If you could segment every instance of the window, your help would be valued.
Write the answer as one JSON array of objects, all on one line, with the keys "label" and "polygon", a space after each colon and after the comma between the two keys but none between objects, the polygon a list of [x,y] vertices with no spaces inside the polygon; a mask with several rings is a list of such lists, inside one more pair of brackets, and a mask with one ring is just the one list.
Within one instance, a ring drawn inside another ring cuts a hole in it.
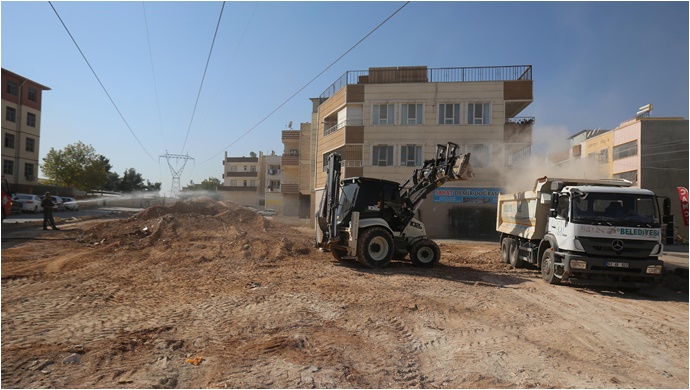
[{"label": "window", "polygon": [[392,145],[373,145],[372,162],[372,166],[393,166],[393,154],[394,150]]},{"label": "window", "polygon": [[35,148],[35,140],[32,138],[27,137],[26,140],[25,150],[28,152],[34,152]]},{"label": "window", "polygon": [[230,172],[237,172],[237,166],[230,166]]},{"label": "window", "polygon": [[10,122],[15,122],[16,120],[16,109],[12,107],[6,107],[6,120]]},{"label": "window", "polygon": [[13,175],[14,173],[14,161],[10,160],[3,160],[3,174],[8,175]]},{"label": "window", "polygon": [[616,160],[628,157],[637,155],[637,140],[630,142],[613,147],[613,160]]},{"label": "window", "polygon": [[394,124],[394,104],[382,104],[380,105],[373,105],[373,111],[372,116],[374,125],[390,125]]},{"label": "window", "polygon": [[438,124],[453,124],[457,125],[460,124],[460,104],[439,104],[438,109]]},{"label": "window", "polygon": [[490,124],[490,103],[468,103],[468,124]]},{"label": "window", "polygon": [[243,169],[245,173],[247,170],[247,166],[244,166]]},{"label": "window", "polygon": [[30,101],[37,102],[37,90],[34,88],[29,87],[28,90],[28,100]]},{"label": "window", "polygon": [[15,140],[15,136],[14,134],[6,133],[5,135],[4,146],[8,148],[14,149]]},{"label": "window", "polygon": [[400,151],[400,166],[422,166],[422,145],[402,145]]},{"label": "window", "polygon": [[17,86],[16,82],[10,80],[9,79],[7,83],[7,87],[6,91],[8,94],[16,96],[17,94]]},{"label": "window", "polygon": [[403,104],[401,108],[402,116],[401,120],[403,125],[419,125],[423,124],[423,104]]},{"label": "window", "polygon": [[27,113],[27,123],[26,121],[27,126],[34,127],[36,126],[36,115],[33,113]]},{"label": "window", "polygon": [[252,187],[256,187],[256,180],[250,180],[249,184],[251,188]]},{"label": "window", "polygon": [[29,163],[25,163],[24,171],[24,175],[27,180],[31,180],[31,182],[34,178],[34,164]]},{"label": "window", "polygon": [[256,172],[256,166],[250,166],[250,172]]},{"label": "window", "polygon": [[230,180],[229,182],[229,186],[232,187],[236,187],[237,185],[237,180]]},{"label": "window", "polygon": [[472,167],[479,168],[489,167],[491,164],[491,153],[489,145],[479,144],[470,144],[465,146],[465,153],[471,153],[470,160]]},{"label": "window", "polygon": [[632,183],[636,183],[637,181],[637,170],[632,170],[634,171],[630,171],[614,174],[613,177],[617,179],[623,179],[631,181]]}]

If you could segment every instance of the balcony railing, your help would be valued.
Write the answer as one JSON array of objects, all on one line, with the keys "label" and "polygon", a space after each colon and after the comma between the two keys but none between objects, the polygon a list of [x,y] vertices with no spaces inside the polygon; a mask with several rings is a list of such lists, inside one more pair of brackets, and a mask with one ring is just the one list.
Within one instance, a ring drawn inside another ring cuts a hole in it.
[{"label": "balcony railing", "polygon": [[[532,65],[515,65],[513,66],[464,67],[452,68],[431,68],[425,70],[427,82],[467,82],[532,80]],[[357,84],[371,74],[369,70],[347,71],[322,93],[319,97],[322,102],[326,100],[348,84]],[[395,80],[405,80],[410,78],[405,75],[418,75],[421,69],[402,69],[396,69],[384,70],[374,69],[374,71],[392,72],[396,72]],[[411,77],[414,81],[419,77]]]},{"label": "balcony railing", "polygon": [[535,118],[533,117],[513,117],[515,118],[511,118],[507,119],[506,124],[531,125],[535,123]]},{"label": "balcony railing", "polygon": [[280,192],[282,193],[286,193],[291,194],[299,193],[299,184],[296,182],[283,182],[281,186]]},{"label": "balcony railing", "polygon": [[[324,129],[324,136],[326,136],[333,133],[346,126],[363,126],[363,120],[361,119],[352,119],[350,120],[346,120],[331,126]],[[324,122],[324,127],[328,126],[329,125]]]},{"label": "balcony railing", "polygon": [[299,155],[283,155],[282,158],[282,163],[281,161],[282,166],[286,166],[299,165]]}]

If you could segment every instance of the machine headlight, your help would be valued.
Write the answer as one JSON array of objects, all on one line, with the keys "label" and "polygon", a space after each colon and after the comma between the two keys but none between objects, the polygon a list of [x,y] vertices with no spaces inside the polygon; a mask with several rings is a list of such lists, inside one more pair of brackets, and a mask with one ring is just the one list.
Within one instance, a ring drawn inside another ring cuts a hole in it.
[{"label": "machine headlight", "polygon": [[570,260],[570,268],[573,269],[586,269],[587,267],[587,262],[582,260]]},{"label": "machine headlight", "polygon": [[661,274],[663,271],[663,265],[651,265],[646,268],[646,273],[649,274]]}]

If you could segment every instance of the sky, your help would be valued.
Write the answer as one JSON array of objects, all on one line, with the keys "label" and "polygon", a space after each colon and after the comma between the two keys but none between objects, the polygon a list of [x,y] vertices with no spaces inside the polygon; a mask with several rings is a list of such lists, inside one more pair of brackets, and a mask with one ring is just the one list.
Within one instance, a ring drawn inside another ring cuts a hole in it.
[{"label": "sky", "polygon": [[[534,101],[520,116],[534,116],[533,155],[544,154],[548,146],[586,129],[611,129],[634,116],[640,106],[653,103],[652,117],[688,117],[689,99],[689,2],[460,2],[280,1],[276,2],[88,1],[1,1],[1,67],[51,88],[43,93],[39,164],[51,148],[59,150],[80,140],[108,159],[118,175],[132,167],[150,182],[161,182],[163,191],[170,191],[173,170],[180,173],[181,186],[213,177],[222,179],[224,152],[231,156],[249,156],[250,152],[282,153],[281,130],[311,121],[312,101],[346,72],[374,67],[426,65],[430,68],[533,65]],[[184,155],[192,159],[165,159],[163,155]]]}]

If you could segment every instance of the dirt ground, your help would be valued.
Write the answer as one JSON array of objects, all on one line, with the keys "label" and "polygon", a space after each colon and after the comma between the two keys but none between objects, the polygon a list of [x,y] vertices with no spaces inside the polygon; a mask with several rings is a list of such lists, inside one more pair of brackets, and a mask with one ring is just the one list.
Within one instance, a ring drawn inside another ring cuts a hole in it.
[{"label": "dirt ground", "polygon": [[1,384],[3,388],[629,388],[688,388],[688,304],[687,279],[679,289],[667,285],[639,293],[547,285],[532,268],[515,270],[500,262],[498,243],[441,241],[442,264],[425,270],[398,261],[382,271],[364,268],[355,262],[334,263],[330,255],[312,248],[313,234],[307,229],[290,227],[233,204],[199,199],[167,207],[155,206],[125,219],[84,221],[63,225],[63,230],[37,233],[36,239],[4,243],[14,233],[3,232],[2,271],[2,359]]}]

